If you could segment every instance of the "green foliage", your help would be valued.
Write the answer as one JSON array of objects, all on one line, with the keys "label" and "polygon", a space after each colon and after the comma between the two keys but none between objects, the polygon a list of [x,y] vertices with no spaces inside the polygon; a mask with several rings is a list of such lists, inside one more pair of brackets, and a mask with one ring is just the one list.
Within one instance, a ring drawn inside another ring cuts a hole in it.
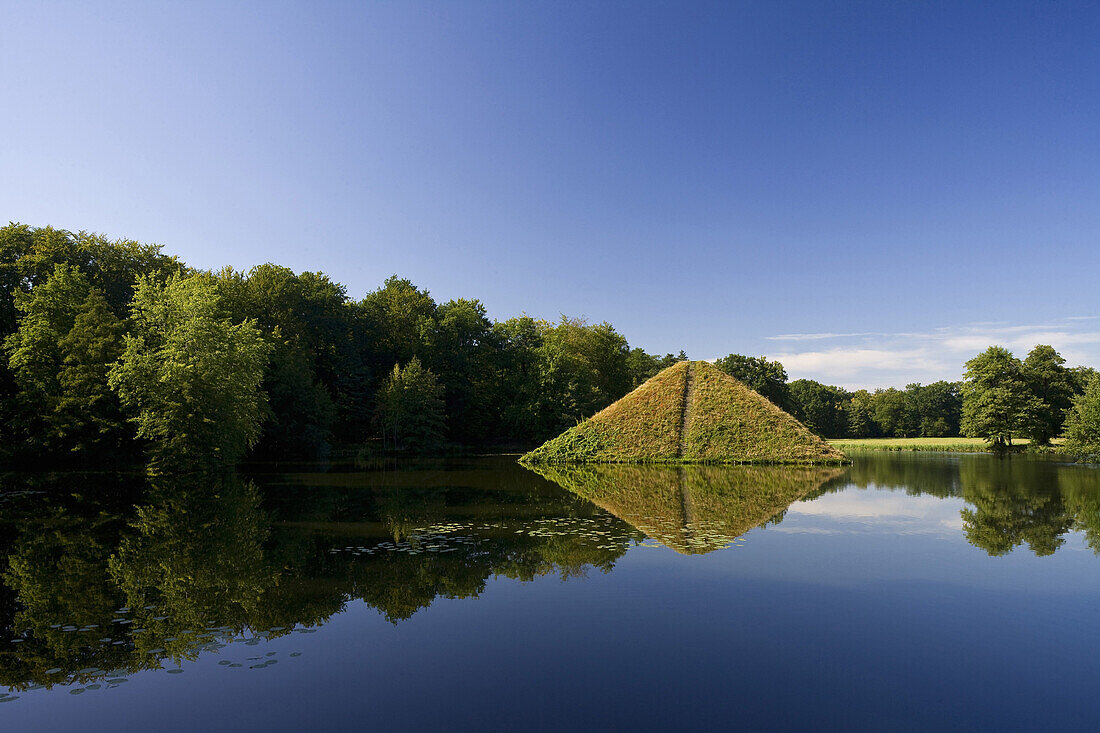
[{"label": "green foliage", "polygon": [[637,387],[663,370],[679,362],[688,360],[687,355],[682,349],[677,356],[669,353],[664,356],[651,355],[641,348],[632,348],[627,358],[628,369],[631,375],[632,389]]},{"label": "green foliage", "polygon": [[1075,399],[1065,422],[1066,446],[1067,450],[1081,454],[1100,455],[1100,376],[1094,376],[1087,386],[1084,392]]},{"label": "green foliage", "polygon": [[1003,347],[992,346],[966,363],[966,377],[963,387],[963,410],[961,429],[966,436],[983,438],[997,450],[1011,445],[1013,435],[1023,435],[1041,405],[1032,393],[1021,362]]},{"label": "green foliage", "polygon": [[494,409],[495,369],[499,347],[496,341],[497,335],[482,303],[477,300],[458,299],[439,305],[434,316],[424,322],[422,331],[427,364],[438,375],[443,388],[451,440],[458,443],[473,443],[494,432],[497,416]]},{"label": "green foliage", "polygon": [[794,413],[795,409],[787,382],[787,374],[782,364],[777,361],[771,361],[764,357],[749,357],[738,354],[730,354],[715,361],[715,365],[724,372],[736,378],[786,411]]},{"label": "green foliage", "polygon": [[920,429],[920,420],[914,404],[913,395],[919,385],[911,385],[904,392],[895,388],[876,390],[873,395],[871,414],[881,434],[898,437],[917,437]]},{"label": "green foliage", "polygon": [[857,390],[851,397],[847,406],[847,436],[855,438],[871,438],[879,435],[879,428],[872,418],[871,410],[873,402],[872,395],[866,390]]},{"label": "green foliage", "polygon": [[436,450],[441,447],[445,431],[444,389],[430,370],[423,368],[418,358],[413,357],[403,369],[397,364],[379,392],[376,417],[385,441],[388,437],[395,449],[421,453]]},{"label": "green foliage", "polygon": [[138,435],[151,441],[153,456],[167,464],[203,465],[209,462],[233,466],[259,437],[266,399],[260,387],[270,348],[251,321],[234,324],[224,314],[214,279],[203,274],[182,278],[174,275],[164,285],[148,278],[139,278],[132,305],[132,332],[125,337],[125,348],[109,379],[136,426]]},{"label": "green foliage", "polygon": [[1023,362],[1023,375],[1037,403],[1027,425],[1027,435],[1038,445],[1048,445],[1051,439],[1061,434],[1067,411],[1071,406],[1077,385],[1075,375],[1064,366],[1065,360],[1050,345],[1036,345]]},{"label": "green foliage", "polygon": [[22,317],[16,330],[5,342],[10,370],[17,385],[25,440],[29,450],[85,452],[100,448],[119,448],[126,433],[117,399],[108,386],[107,377],[109,366],[119,355],[122,325],[109,308],[101,293],[89,285],[87,278],[74,265],[58,264],[49,278],[28,292],[18,292],[15,304]]},{"label": "green foliage", "polygon": [[820,436],[840,437],[847,434],[849,419],[845,408],[850,398],[850,394],[841,388],[827,385],[808,379],[800,379],[790,383],[789,394],[795,408],[794,415],[807,427]]},{"label": "green foliage", "polygon": [[512,440],[528,443],[535,441],[542,433],[539,423],[538,405],[541,367],[540,353],[543,337],[539,322],[527,315],[494,324],[494,343],[499,346],[495,378],[496,413],[500,422],[499,434]]},{"label": "green foliage", "polygon": [[[333,426],[338,417],[349,424],[349,413],[357,409],[362,410],[364,397],[352,398],[357,387],[352,380],[361,373],[361,364],[355,349],[356,313],[343,288],[320,273],[307,272],[296,274],[287,268],[265,263],[244,274],[227,269],[217,275],[223,305],[234,322],[253,320],[272,349],[263,384],[271,413],[255,451],[258,456],[270,458],[317,458],[327,454],[333,441]],[[338,404],[344,407],[343,415],[338,415]]]},{"label": "green foliage", "polygon": [[540,435],[553,434],[602,409],[627,393],[632,382],[628,364],[629,349],[626,339],[607,323],[592,325],[581,319],[563,318],[555,324],[539,322],[541,337],[537,352],[539,369],[535,408]]},{"label": "green foliage", "polygon": [[383,287],[367,295],[359,304],[364,316],[364,325],[369,334],[377,373],[381,373],[392,364],[407,363],[415,356],[422,355],[423,347],[422,333],[436,313],[437,306],[427,290],[419,289],[408,280],[393,275],[386,280]]},{"label": "green foliage", "polygon": [[906,395],[910,398],[911,409],[919,423],[919,436],[934,438],[957,436],[961,419],[962,401],[961,386],[956,382],[938,381],[927,385],[911,384],[906,387]]}]

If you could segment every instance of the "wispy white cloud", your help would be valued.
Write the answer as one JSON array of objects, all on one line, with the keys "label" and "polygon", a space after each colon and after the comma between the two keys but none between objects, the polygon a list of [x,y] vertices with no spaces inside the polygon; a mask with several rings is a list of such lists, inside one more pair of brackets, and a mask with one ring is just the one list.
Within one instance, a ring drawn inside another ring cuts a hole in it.
[{"label": "wispy white cloud", "polygon": [[[792,333],[769,336],[768,341],[789,344],[788,348],[769,353],[768,357],[783,363],[792,379],[810,378],[847,388],[900,386],[917,381],[925,383],[942,379],[960,379],[965,361],[992,344],[1005,346],[1022,357],[1037,344],[1050,344],[1062,354],[1070,365],[1084,364],[1100,366],[1100,331],[1091,321],[1099,320],[1100,316],[1072,316],[1056,322],[1017,324],[1002,322],[982,322],[940,327],[921,332],[854,332]],[[829,342],[827,348],[798,349],[796,343]]]},{"label": "wispy white cloud", "polygon": [[797,341],[820,340],[873,336],[886,334],[871,332],[859,332],[857,333],[802,333],[782,334],[764,337],[768,340],[785,341]]}]

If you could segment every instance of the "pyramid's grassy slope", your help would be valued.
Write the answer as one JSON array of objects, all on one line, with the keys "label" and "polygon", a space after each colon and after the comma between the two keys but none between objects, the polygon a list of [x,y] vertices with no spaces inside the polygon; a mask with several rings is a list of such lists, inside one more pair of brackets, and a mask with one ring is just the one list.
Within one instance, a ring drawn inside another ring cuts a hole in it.
[{"label": "pyramid's grassy slope", "polygon": [[524,463],[636,463],[659,462],[692,463],[842,463],[846,457],[775,405],[708,362],[682,362],[669,367],[620,400],[521,458]]}]

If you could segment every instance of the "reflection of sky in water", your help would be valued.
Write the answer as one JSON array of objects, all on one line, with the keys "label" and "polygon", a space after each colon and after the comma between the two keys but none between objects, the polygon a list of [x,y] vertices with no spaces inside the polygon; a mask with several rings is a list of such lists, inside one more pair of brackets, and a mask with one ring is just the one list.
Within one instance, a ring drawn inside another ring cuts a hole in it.
[{"label": "reflection of sky in water", "polygon": [[[697,729],[735,726],[751,729],[1030,730],[1052,728],[1089,729],[1100,717],[1094,691],[1100,680],[1096,608],[1100,608],[1100,561],[1074,532],[1054,555],[1039,558],[1024,545],[1000,558],[968,543],[960,516],[965,500],[879,489],[869,482],[792,503],[779,523],[751,529],[730,548],[696,555],[639,545],[623,521],[603,512],[572,518],[516,513],[545,504],[508,503],[487,492],[480,498],[491,517],[450,518],[454,501],[424,506],[448,508],[438,518],[421,522],[414,501],[398,506],[407,518],[402,540],[348,533],[324,537],[305,585],[350,577],[349,593],[360,593],[392,575],[354,575],[356,568],[416,568],[409,580],[439,570],[439,591],[429,603],[393,623],[366,601],[351,597],[313,633],[295,632],[214,648],[180,664],[181,674],[143,670],[118,687],[74,695],[34,689],[0,708],[3,730],[306,730],[394,728],[481,730]],[[537,549],[548,557],[561,550],[585,550],[578,557],[607,559],[606,568],[565,576],[553,571],[520,583],[510,561]],[[483,588],[464,596],[452,592],[457,572],[487,554],[494,558]],[[326,526],[354,528],[361,514]],[[287,531],[294,543],[314,535]],[[555,493],[555,507],[576,507]]]},{"label": "reflection of sky in water", "polygon": [[796,502],[788,508],[784,522],[774,528],[777,532],[828,533],[869,532],[887,534],[933,534],[945,537],[959,536],[963,526],[960,511],[965,505],[964,500],[953,498],[943,499],[927,495],[913,496],[889,492],[851,488],[841,493],[826,494],[813,500]]}]

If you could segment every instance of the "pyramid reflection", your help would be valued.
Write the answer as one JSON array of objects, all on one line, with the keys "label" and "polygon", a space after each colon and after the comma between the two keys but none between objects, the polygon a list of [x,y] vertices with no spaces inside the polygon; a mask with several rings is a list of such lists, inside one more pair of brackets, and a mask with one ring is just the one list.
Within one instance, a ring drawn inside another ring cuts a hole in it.
[{"label": "pyramid reflection", "polygon": [[683,554],[704,554],[723,547],[755,527],[777,520],[793,502],[814,494],[827,482],[845,473],[844,468],[757,466],[649,466],[605,464],[601,465],[532,465],[530,469],[620,518],[663,545]]}]

